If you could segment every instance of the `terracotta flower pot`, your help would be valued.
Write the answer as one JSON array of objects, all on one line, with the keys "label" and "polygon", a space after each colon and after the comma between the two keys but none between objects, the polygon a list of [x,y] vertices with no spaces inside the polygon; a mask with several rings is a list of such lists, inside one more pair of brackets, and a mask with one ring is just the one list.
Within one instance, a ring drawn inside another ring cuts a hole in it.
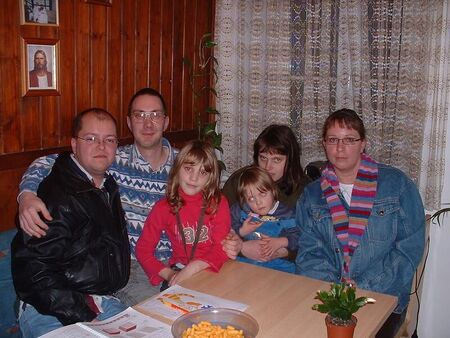
[{"label": "terracotta flower pot", "polygon": [[353,336],[355,327],[357,322],[357,318],[353,315],[350,324],[343,326],[337,325],[332,322],[332,317],[328,315],[327,315],[325,319],[325,321],[327,328],[327,334],[328,338],[352,338]]}]

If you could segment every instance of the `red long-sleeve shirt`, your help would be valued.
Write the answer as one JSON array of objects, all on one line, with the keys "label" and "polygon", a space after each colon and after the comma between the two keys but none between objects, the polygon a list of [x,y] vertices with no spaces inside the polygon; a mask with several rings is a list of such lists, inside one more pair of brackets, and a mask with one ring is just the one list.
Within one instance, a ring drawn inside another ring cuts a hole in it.
[{"label": "red long-sleeve shirt", "polygon": [[[179,211],[180,217],[186,240],[187,256],[186,255],[182,239],[178,231],[176,217],[173,213],[170,212],[170,207],[166,199],[160,200],[155,204],[145,222],[143,231],[136,245],[136,256],[153,285],[159,284],[163,280],[158,274],[163,268],[168,267],[154,257],[154,252],[162,231],[165,230],[172,244],[173,253],[168,265],[169,267],[173,264],[180,263],[187,265],[195,237],[201,209],[202,199],[202,192],[192,196],[186,194],[180,190],[180,194],[185,202],[185,205]],[[226,199],[223,195],[215,215],[205,214],[203,224],[205,225],[201,231],[199,239],[193,259],[201,260],[209,264],[211,270],[217,272],[228,258],[222,247],[221,242],[229,232],[231,223],[229,207]]]}]

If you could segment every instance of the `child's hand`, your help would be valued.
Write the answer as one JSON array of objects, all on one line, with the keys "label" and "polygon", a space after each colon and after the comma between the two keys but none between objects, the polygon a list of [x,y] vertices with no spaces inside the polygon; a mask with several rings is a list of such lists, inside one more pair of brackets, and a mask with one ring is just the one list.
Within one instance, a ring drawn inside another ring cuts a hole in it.
[{"label": "child's hand", "polygon": [[180,271],[174,273],[174,275],[168,281],[170,286],[177,284],[178,284],[182,281],[190,277],[196,273],[209,267],[209,264],[203,261],[199,260],[193,260],[185,267]]},{"label": "child's hand", "polygon": [[239,230],[239,233],[241,237],[243,237],[254,231],[263,223],[262,221],[258,221],[251,215],[249,215],[247,219],[244,221],[242,226]]},{"label": "child's hand", "polygon": [[265,257],[269,260],[272,255],[279,249],[285,247],[287,247],[288,243],[287,237],[283,237],[277,238],[265,236],[263,235],[261,247],[262,252]]},{"label": "child's hand", "polygon": [[173,277],[176,272],[177,271],[175,271],[169,267],[165,267],[159,272],[159,276],[165,280],[168,281],[170,281],[171,277],[172,279]]}]

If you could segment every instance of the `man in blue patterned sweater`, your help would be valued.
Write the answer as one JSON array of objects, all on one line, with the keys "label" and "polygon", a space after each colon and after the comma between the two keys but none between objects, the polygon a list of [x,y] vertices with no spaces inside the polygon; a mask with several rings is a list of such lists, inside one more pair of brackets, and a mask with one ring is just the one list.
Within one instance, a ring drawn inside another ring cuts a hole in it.
[{"label": "man in blue patterned sweater", "polygon": [[[143,226],[149,212],[155,203],[164,196],[169,172],[172,166],[178,150],[172,148],[167,139],[163,138],[163,132],[168,128],[169,118],[166,114],[166,106],[163,98],[159,92],[150,88],[143,88],[133,96],[128,107],[127,124],[134,137],[134,144],[118,147],[115,160],[107,172],[114,177],[119,187],[120,195],[126,219],[132,259],[131,263],[130,280],[126,287],[118,292],[117,296],[125,303],[131,306],[159,292],[159,287],[153,287],[139,264],[135,258],[135,245],[142,231]],[[38,213],[50,221],[51,217],[45,205],[36,195],[37,188],[44,177],[48,175],[58,155],[54,154],[36,159],[25,173],[20,184],[19,205],[19,216],[21,227],[29,235],[39,237],[44,236],[48,227],[41,219]],[[163,233],[155,254],[159,260],[167,260],[171,254],[171,244]]]}]

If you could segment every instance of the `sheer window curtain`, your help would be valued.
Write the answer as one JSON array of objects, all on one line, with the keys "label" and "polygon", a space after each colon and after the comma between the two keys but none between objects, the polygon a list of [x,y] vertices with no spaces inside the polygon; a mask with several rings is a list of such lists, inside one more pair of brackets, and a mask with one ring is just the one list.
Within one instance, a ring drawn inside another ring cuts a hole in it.
[{"label": "sheer window curtain", "polygon": [[[428,68],[425,74],[426,86],[426,114],[423,143],[422,159],[421,163],[420,188],[427,210],[435,210],[440,208],[442,202],[441,197],[444,183],[446,136],[446,130],[450,100],[450,10],[449,1],[440,1],[431,1],[428,7],[427,52],[426,56]],[[450,200],[448,196],[446,201]]]},{"label": "sheer window curtain", "polygon": [[353,108],[361,115],[367,127],[369,142],[367,152],[377,160],[400,168],[418,184],[427,209],[435,209],[439,207],[443,182],[445,141],[443,135],[448,112],[448,47],[447,0],[374,1],[345,0],[335,1],[321,0],[259,1],[217,0],[215,37],[218,43],[217,55],[219,62],[218,107],[221,113],[219,124],[223,136],[224,160],[230,172],[251,161],[253,141],[262,129],[270,123],[288,123],[297,134],[302,150],[302,161],[304,165],[312,161],[325,158],[320,142],[322,124],[330,112],[343,107]]},{"label": "sheer window curtain", "polygon": [[[368,143],[367,152],[378,161],[398,167],[417,182],[419,177],[423,134],[423,123],[425,116],[425,49],[425,3],[418,0],[402,2],[398,1],[369,1],[343,0],[336,2],[313,0],[293,0],[294,22],[301,22],[293,26],[293,36],[304,43],[293,47],[294,65],[304,63],[304,70],[294,77],[292,86],[298,94],[292,97],[292,113],[293,121],[299,121],[292,125],[299,134],[301,141],[304,163],[324,158],[320,143],[321,129],[323,122],[330,112],[344,107],[356,110],[364,120],[368,133]],[[303,47],[304,52],[297,56],[296,50]]]},{"label": "sheer window curtain", "polygon": [[220,113],[219,127],[223,135],[223,159],[229,173],[251,162],[254,141],[263,128],[272,123],[288,123],[290,107],[290,30],[289,25],[290,5],[289,0],[216,0],[216,20],[215,39],[218,45],[215,51],[219,62],[218,72],[219,76],[219,81],[217,85],[217,107]]}]

